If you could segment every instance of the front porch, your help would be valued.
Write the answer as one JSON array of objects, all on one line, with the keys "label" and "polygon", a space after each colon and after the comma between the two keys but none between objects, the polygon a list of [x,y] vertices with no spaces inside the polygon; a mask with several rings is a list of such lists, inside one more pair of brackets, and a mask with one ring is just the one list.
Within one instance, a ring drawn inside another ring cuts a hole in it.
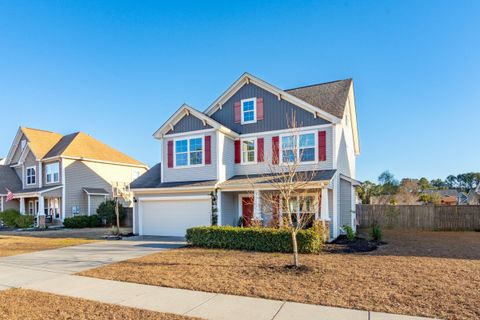
[{"label": "front porch", "polygon": [[13,198],[19,202],[19,212],[22,214],[35,216],[35,226],[43,225],[43,220],[46,225],[61,225],[63,220],[62,209],[62,204],[61,189],[58,188],[54,190],[49,189],[43,190],[34,190],[26,192],[15,193]]}]

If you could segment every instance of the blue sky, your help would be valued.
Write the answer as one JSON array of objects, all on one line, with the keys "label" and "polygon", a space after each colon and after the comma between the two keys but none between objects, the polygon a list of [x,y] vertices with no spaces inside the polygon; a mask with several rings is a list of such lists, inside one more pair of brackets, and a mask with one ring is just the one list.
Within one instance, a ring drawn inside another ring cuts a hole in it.
[{"label": "blue sky", "polygon": [[0,1],[0,117],[1,121],[0,154],[5,156],[19,125],[67,133],[83,131],[150,165],[159,160],[159,144],[151,135],[184,101],[202,111],[246,70],[283,89],[351,77],[355,80],[357,110],[362,150],[357,162],[358,179],[374,179],[387,168],[398,177],[445,178],[448,174],[480,170],[480,58],[480,2],[476,1],[235,1],[171,1]]}]

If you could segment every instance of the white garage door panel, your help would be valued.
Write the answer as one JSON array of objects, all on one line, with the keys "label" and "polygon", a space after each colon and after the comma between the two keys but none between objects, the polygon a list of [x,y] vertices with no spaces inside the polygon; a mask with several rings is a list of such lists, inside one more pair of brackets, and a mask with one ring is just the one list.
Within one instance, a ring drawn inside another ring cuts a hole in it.
[{"label": "white garage door panel", "polygon": [[141,201],[142,226],[143,235],[179,236],[185,237],[186,229],[195,226],[206,226],[210,225],[211,213],[211,199],[193,200],[181,200]]}]

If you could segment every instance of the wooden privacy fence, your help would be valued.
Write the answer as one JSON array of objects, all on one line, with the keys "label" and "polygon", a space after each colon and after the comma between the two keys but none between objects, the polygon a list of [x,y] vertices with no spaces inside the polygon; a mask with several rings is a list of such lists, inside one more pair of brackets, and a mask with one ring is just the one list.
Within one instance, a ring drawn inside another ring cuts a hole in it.
[{"label": "wooden privacy fence", "polygon": [[401,229],[407,229],[457,231],[480,230],[480,205],[443,206],[437,205],[368,205],[358,204],[356,208],[357,221],[359,222],[360,227],[370,227],[373,223],[377,223],[386,228]]}]

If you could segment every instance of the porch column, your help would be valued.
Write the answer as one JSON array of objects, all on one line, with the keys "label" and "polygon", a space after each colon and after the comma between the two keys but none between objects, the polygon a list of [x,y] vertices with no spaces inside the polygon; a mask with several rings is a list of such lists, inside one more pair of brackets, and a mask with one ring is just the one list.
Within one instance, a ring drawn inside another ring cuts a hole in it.
[{"label": "porch column", "polygon": [[4,208],[4,201],[3,196],[0,196],[0,212],[4,211],[3,206]]},{"label": "porch column", "polygon": [[45,215],[44,204],[45,199],[44,198],[43,196],[39,196],[38,199],[39,203],[38,204],[38,209],[37,216],[40,215]]},{"label": "porch column", "polygon": [[89,217],[91,214],[91,199],[90,194],[87,193],[87,204],[88,206],[87,213]]},{"label": "porch column", "polygon": [[25,198],[21,197],[19,200],[20,203],[19,210],[21,214],[25,214]]},{"label": "porch column", "polygon": [[222,193],[219,189],[217,192],[217,224],[218,226],[222,226]]},{"label": "porch column", "polygon": [[254,208],[253,219],[257,220],[261,220],[262,219],[261,212],[261,195],[259,190],[254,190]]},{"label": "porch column", "polygon": [[328,212],[328,189],[327,187],[323,187],[321,190],[321,206],[320,219],[325,221],[329,221],[330,220]]}]

